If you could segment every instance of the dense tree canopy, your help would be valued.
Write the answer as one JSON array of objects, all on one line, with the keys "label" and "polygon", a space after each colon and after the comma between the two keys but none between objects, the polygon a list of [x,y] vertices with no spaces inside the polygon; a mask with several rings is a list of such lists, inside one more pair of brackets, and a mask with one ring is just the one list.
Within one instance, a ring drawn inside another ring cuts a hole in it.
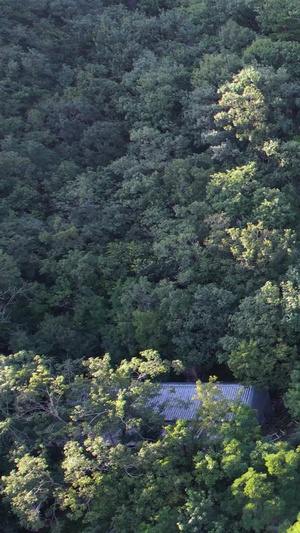
[{"label": "dense tree canopy", "polygon": [[[144,399],[153,393],[148,381],[131,381],[139,353],[160,353],[165,363],[156,367],[152,376],[178,359],[185,368],[186,375],[207,379],[211,372],[282,394],[294,418],[300,418],[300,313],[300,190],[299,186],[300,144],[300,9],[298,0],[27,0],[0,0],[0,73],[0,310],[2,471],[6,533],[24,527],[29,530],[125,532],[158,533],[177,531],[191,532],[262,531],[268,526],[291,532],[297,531],[297,504],[293,499],[299,483],[299,450],[261,442],[253,426],[249,427],[249,443],[235,433],[220,437],[215,447],[201,439],[196,444],[192,430],[180,422],[157,441],[160,420],[145,409]],[[126,447],[126,434],[118,424],[125,412],[126,426],[143,436],[133,453]],[[100,439],[107,432],[121,431],[120,443],[107,448]],[[123,382],[118,399],[109,388],[114,380]],[[107,427],[96,411],[106,409]],[[9,517],[11,508],[20,522]],[[190,449],[183,457],[182,443]],[[248,415],[239,413],[243,425]],[[100,357],[109,351],[112,360]]]},{"label": "dense tree canopy", "polygon": [[[213,380],[205,386],[198,382],[197,393],[201,401],[201,407],[192,424],[182,421],[165,428],[164,435],[159,437],[164,417],[150,407],[159,385],[150,381],[170,369],[169,361],[162,361],[156,352],[149,350],[141,353],[142,357],[124,361],[114,370],[108,356],[89,359],[81,363],[69,360],[60,365],[26,351],[1,358],[1,417],[2,491],[4,506],[9,504],[20,525],[31,531],[97,531],[105,533],[112,529],[118,533],[184,531],[215,531],[258,532],[273,524],[279,525],[283,531],[297,519],[300,480],[300,449],[293,449],[285,443],[273,444],[262,441],[254,413],[249,406],[222,400]],[[180,362],[174,362],[173,367],[180,371]],[[17,525],[12,518],[12,527]]]}]

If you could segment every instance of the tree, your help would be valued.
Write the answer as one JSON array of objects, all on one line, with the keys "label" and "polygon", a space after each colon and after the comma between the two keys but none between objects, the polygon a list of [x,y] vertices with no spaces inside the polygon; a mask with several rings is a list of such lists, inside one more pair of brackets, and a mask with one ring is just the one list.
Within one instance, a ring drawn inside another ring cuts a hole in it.
[{"label": "tree", "polygon": [[299,358],[297,347],[298,343],[298,294],[297,275],[290,270],[287,281],[282,282],[279,287],[269,281],[253,296],[246,297],[241,303],[237,311],[231,318],[231,335],[224,337],[222,341],[223,347],[229,354],[228,364],[238,379],[252,384],[256,383],[261,388],[267,387],[278,388],[285,391],[288,386],[290,373],[297,365]]},{"label": "tree", "polygon": [[267,0],[267,2],[259,2],[254,4],[253,0],[250,0],[250,3],[258,14],[257,19],[263,31],[268,34],[272,34],[274,38],[281,40],[299,40],[299,19],[300,13],[299,8],[299,4],[294,0],[288,3],[284,0]]},{"label": "tree", "polygon": [[254,206],[253,198],[253,194],[258,185],[256,177],[257,173],[257,168],[253,162],[248,165],[234,169],[228,170],[224,173],[218,173],[213,175],[207,186],[207,198],[215,212],[223,212],[236,222],[239,219],[248,219]]},{"label": "tree", "polygon": [[[91,495],[97,486],[101,471],[105,476],[107,460],[113,470],[115,461],[123,469],[131,454],[125,444],[131,441],[152,440],[159,430],[162,420],[160,414],[149,408],[149,403],[156,393],[157,388],[146,376],[153,378],[170,369],[170,364],[161,360],[155,351],[144,351],[141,359],[134,358],[129,362],[125,361],[115,370],[111,369],[109,357],[90,359],[83,364],[67,362],[56,371],[49,360],[24,352],[1,358],[1,420],[2,454],[8,454],[10,448],[15,464],[15,469],[9,468],[8,463],[4,463],[7,474],[3,479],[3,493],[20,519],[22,525],[36,531],[45,526],[55,530],[58,506],[73,508],[75,520],[84,515],[91,504]],[[61,477],[56,463],[65,448],[65,458],[61,465],[65,472],[65,479]],[[88,459],[87,453],[94,455],[94,459]],[[76,374],[77,368],[84,372],[84,374]],[[96,473],[91,478],[87,471]],[[180,368],[175,362],[173,367]],[[92,504],[96,505],[97,497]]]},{"label": "tree", "polygon": [[123,362],[113,370],[108,356],[75,363],[69,361],[55,369],[49,360],[25,352],[1,358],[1,448],[4,471],[1,489],[5,502],[10,505],[21,526],[33,531],[47,529],[54,532],[73,529],[87,533],[94,529],[105,532],[113,528],[117,533],[183,531],[220,532],[234,523],[234,531],[263,531],[267,525],[278,524],[283,528],[291,526],[298,513],[297,497],[300,480],[299,450],[294,450],[285,443],[274,444],[261,441],[255,414],[248,405],[224,400],[213,377],[207,384],[197,383],[197,393],[201,408],[191,424],[179,420],[160,434],[163,417],[149,406],[157,393],[157,385],[151,381],[170,369],[170,364],[161,360],[156,352],[147,350],[138,358]]},{"label": "tree", "polygon": [[182,65],[178,65],[173,61],[164,60],[160,61],[154,54],[149,52],[136,62],[132,71],[124,77],[123,82],[128,91],[127,96],[120,98],[120,108],[126,115],[126,120],[137,128],[146,125],[151,126],[163,132],[168,130],[171,123],[179,121],[181,109],[181,100],[189,85],[189,79],[188,74]]},{"label": "tree", "polygon": [[184,361],[187,367],[196,367],[200,372],[207,371],[216,363],[216,355],[220,348],[219,339],[226,330],[228,318],[234,302],[234,297],[231,292],[220,288],[213,284],[208,284],[203,286],[190,286],[189,290],[169,289],[168,294],[164,294],[166,287],[161,287],[161,299],[160,308],[163,316],[167,316],[165,320],[167,330],[171,332],[171,341],[177,356]]},{"label": "tree", "polygon": [[267,66],[271,66],[277,69],[284,67],[293,79],[297,79],[299,76],[299,72],[295,61],[300,49],[300,43],[293,41],[275,41],[269,37],[262,37],[252,42],[250,46],[245,49],[243,57],[247,64]]},{"label": "tree", "polygon": [[238,141],[248,141],[255,147],[261,146],[263,142],[271,137],[285,137],[293,133],[293,121],[289,111],[295,106],[295,86],[290,82],[289,77],[284,69],[274,70],[270,68],[252,67],[242,69],[234,78],[232,82],[223,85],[219,90],[221,97],[218,104],[226,110],[220,112],[215,115],[216,122],[227,131],[233,131]]}]

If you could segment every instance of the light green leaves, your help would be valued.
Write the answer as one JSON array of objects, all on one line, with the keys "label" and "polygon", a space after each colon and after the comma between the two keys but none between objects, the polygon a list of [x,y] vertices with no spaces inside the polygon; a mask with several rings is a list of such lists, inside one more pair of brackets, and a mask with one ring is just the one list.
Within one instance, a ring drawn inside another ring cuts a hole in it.
[{"label": "light green leaves", "polygon": [[[15,458],[16,468],[10,472],[9,476],[3,476],[2,481],[3,493],[5,497],[10,503],[13,510],[19,518],[21,524],[25,527],[29,527],[34,531],[38,531],[46,525],[48,521],[44,514],[45,504],[49,504],[53,489],[55,488],[55,483],[50,475],[44,451],[37,456],[33,456],[27,453],[16,459]],[[52,511],[55,515],[55,504],[51,510],[51,503],[46,515],[51,516]]]}]

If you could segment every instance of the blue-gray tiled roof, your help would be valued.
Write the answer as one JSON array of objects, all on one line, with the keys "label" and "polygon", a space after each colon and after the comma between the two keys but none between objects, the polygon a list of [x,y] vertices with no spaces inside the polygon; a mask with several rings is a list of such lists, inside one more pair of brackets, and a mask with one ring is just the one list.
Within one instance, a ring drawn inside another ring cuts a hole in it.
[{"label": "blue-gray tiled roof", "polygon": [[[171,421],[179,419],[191,420],[195,417],[195,413],[200,404],[199,399],[193,399],[196,393],[196,383],[165,383],[160,385],[160,391],[154,401],[157,406],[160,406],[166,402],[162,412],[164,415],[166,421]],[[216,384],[222,395],[222,397],[228,400],[238,400],[246,404],[251,404],[251,400],[253,387],[244,387],[238,384]]]}]

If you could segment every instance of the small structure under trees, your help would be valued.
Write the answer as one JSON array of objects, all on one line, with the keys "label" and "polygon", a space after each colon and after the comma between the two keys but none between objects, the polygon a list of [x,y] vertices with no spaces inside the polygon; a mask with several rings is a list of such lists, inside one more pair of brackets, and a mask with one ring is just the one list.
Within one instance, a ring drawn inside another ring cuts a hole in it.
[{"label": "small structure under trees", "polygon": [[[162,383],[159,391],[154,401],[156,406],[161,409],[166,422],[172,422],[179,419],[188,420],[193,420],[200,407],[201,401],[197,395],[197,387],[196,383],[175,383]],[[251,407],[256,410],[259,423],[261,424],[272,415],[273,409],[268,391],[256,389],[253,386],[245,387],[239,384],[225,383],[216,384],[220,394],[217,399],[236,402],[238,401]]]}]

